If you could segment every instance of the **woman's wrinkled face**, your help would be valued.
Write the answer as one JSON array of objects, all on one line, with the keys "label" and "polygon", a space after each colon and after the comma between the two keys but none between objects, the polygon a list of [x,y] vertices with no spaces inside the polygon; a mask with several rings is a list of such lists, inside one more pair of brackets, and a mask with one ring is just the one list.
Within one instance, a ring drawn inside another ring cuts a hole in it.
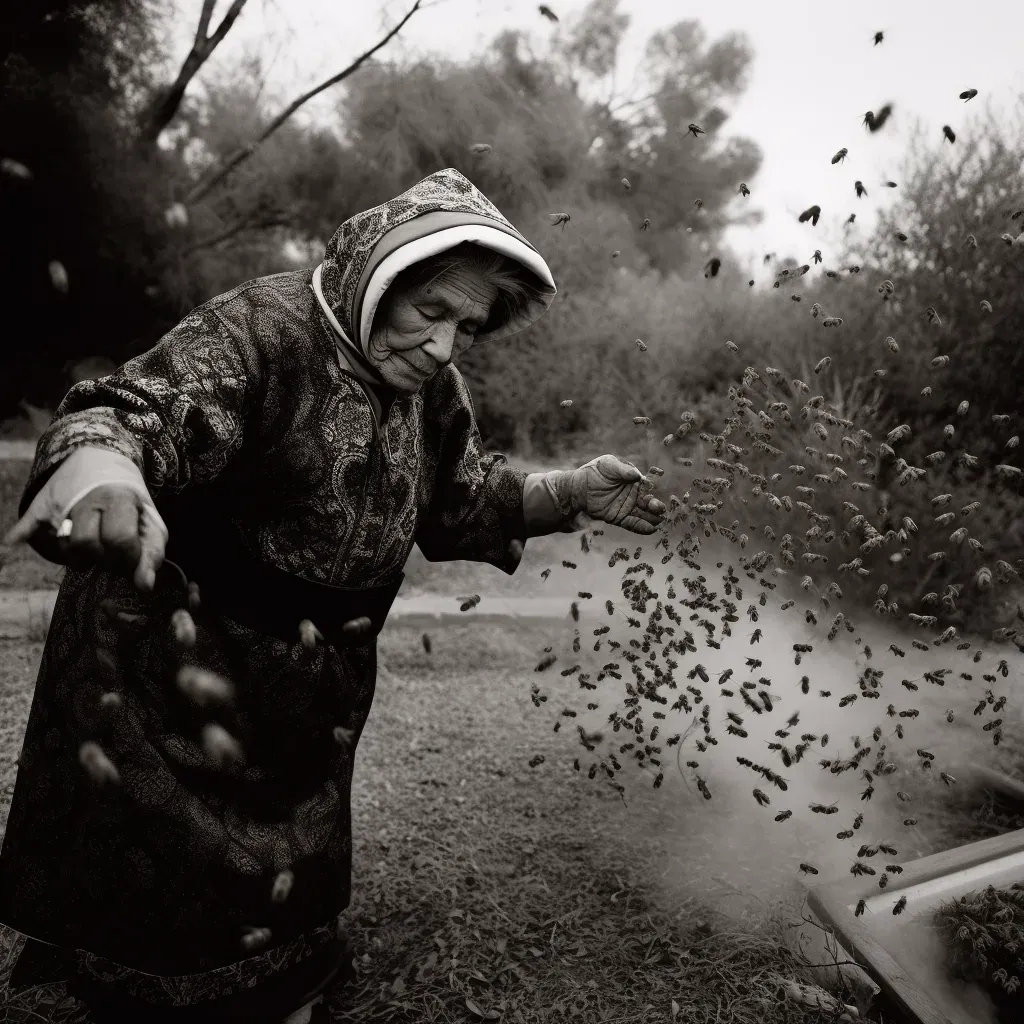
[{"label": "woman's wrinkled face", "polygon": [[367,349],[368,359],[388,385],[401,392],[414,393],[437,370],[469,349],[476,333],[487,321],[497,296],[497,288],[472,268],[462,268],[422,286],[392,295],[389,291],[384,298],[384,311],[380,324],[371,335]]}]

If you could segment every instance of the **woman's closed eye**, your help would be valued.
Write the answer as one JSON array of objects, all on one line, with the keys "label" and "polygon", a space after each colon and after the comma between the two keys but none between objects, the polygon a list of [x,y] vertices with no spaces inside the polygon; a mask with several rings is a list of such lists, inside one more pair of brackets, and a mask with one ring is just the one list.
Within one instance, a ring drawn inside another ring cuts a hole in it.
[{"label": "woman's closed eye", "polygon": [[[416,307],[418,311],[424,318],[431,322],[439,322],[450,319],[451,315],[449,312],[438,307]],[[480,328],[479,322],[470,320],[457,323],[457,329],[462,333],[474,337]]]},{"label": "woman's closed eye", "polygon": [[416,306],[417,311],[425,318],[432,321],[438,321],[444,319],[450,315],[449,311],[440,306]]}]

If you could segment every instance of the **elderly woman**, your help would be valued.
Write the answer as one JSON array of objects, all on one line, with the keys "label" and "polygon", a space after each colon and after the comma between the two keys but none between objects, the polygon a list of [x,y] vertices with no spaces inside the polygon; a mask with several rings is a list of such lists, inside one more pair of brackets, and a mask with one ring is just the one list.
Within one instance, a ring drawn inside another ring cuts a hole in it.
[{"label": "elderly woman", "polygon": [[536,250],[466,178],[450,168],[431,175],[400,196],[343,223],[318,268],[253,280],[197,308],[155,346],[109,376],[73,386],[41,439],[10,542],[27,541],[48,558],[67,565],[41,663],[0,863],[0,921],[28,937],[11,989],[62,979],[102,1019],[160,1021],[309,1021],[326,1012],[321,996],[347,976],[352,957],[339,918],[350,897],[350,792],[354,754],[375,691],[376,639],[395,597],[414,542],[430,561],[469,559],[514,573],[528,537],[576,529],[584,516],[649,535],[666,514],[639,469],[606,455],[574,471],[526,475],[482,449],[471,397],[454,361],[475,343],[507,338],[541,316],[556,294],[550,270]]}]

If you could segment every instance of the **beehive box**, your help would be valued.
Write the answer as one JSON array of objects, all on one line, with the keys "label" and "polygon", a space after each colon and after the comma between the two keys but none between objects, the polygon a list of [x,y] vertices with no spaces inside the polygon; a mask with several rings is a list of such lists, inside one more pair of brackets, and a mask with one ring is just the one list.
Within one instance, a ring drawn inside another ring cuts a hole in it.
[{"label": "beehive box", "polygon": [[[879,891],[876,878],[851,877],[818,885],[808,890],[807,904],[822,924],[833,930],[839,943],[863,965],[888,998],[910,1020],[922,1024],[978,1024],[997,1019],[992,1002],[980,987],[956,982],[947,975],[945,951],[931,925],[934,912],[943,904],[991,885],[1000,888],[1024,881],[1024,829],[905,863],[903,874],[892,878],[887,889]],[[1024,785],[986,769],[973,768],[973,781],[1004,795],[1024,799]],[[905,895],[907,903],[901,915],[893,915],[894,904]],[[858,918],[854,912],[860,899],[866,902],[865,912]]]}]

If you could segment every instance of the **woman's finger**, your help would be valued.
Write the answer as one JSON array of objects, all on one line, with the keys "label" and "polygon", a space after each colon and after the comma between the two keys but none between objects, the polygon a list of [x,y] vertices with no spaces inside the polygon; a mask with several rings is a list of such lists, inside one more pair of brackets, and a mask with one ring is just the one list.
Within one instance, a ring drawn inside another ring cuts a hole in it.
[{"label": "woman's finger", "polygon": [[659,500],[650,495],[645,495],[645,500],[642,506],[655,515],[663,515],[667,510],[666,506]]},{"label": "woman's finger", "polygon": [[656,532],[657,528],[655,525],[637,516],[628,516],[620,525],[631,532],[644,535],[650,535]]},{"label": "woman's finger", "polygon": [[55,535],[61,520],[55,513],[51,503],[47,499],[47,489],[43,488],[30,505],[23,516],[10,528],[0,543],[6,550],[25,543],[49,560],[59,563],[63,563],[63,552],[57,550]]},{"label": "woman's finger", "polygon": [[643,479],[643,475],[637,467],[613,455],[609,455],[606,460],[604,468],[609,471],[613,479],[622,480],[630,482],[637,482]]},{"label": "woman's finger", "polygon": [[135,570],[134,579],[135,586],[142,592],[151,592],[155,586],[156,572],[163,563],[168,535],[162,520],[152,507],[139,497],[136,506],[136,513],[138,517],[138,533],[141,544],[141,553]]},{"label": "woman's finger", "polygon": [[663,517],[656,515],[641,507],[636,507],[631,513],[631,515],[655,527],[661,524]]},{"label": "woman's finger", "polygon": [[5,548],[28,542],[40,525],[40,521],[30,510],[9,529],[0,542]]},{"label": "woman's finger", "polygon": [[96,507],[85,506],[75,510],[70,536],[64,538],[58,533],[56,542],[60,550],[65,551],[69,564],[82,567],[90,567],[100,561],[103,555],[103,547],[100,536],[101,510]]},{"label": "woman's finger", "polygon": [[100,536],[104,551],[108,553],[117,568],[125,571],[134,569],[138,563],[142,549],[141,540],[139,536],[139,519],[136,503],[132,499],[112,500],[102,508],[100,527]]}]

